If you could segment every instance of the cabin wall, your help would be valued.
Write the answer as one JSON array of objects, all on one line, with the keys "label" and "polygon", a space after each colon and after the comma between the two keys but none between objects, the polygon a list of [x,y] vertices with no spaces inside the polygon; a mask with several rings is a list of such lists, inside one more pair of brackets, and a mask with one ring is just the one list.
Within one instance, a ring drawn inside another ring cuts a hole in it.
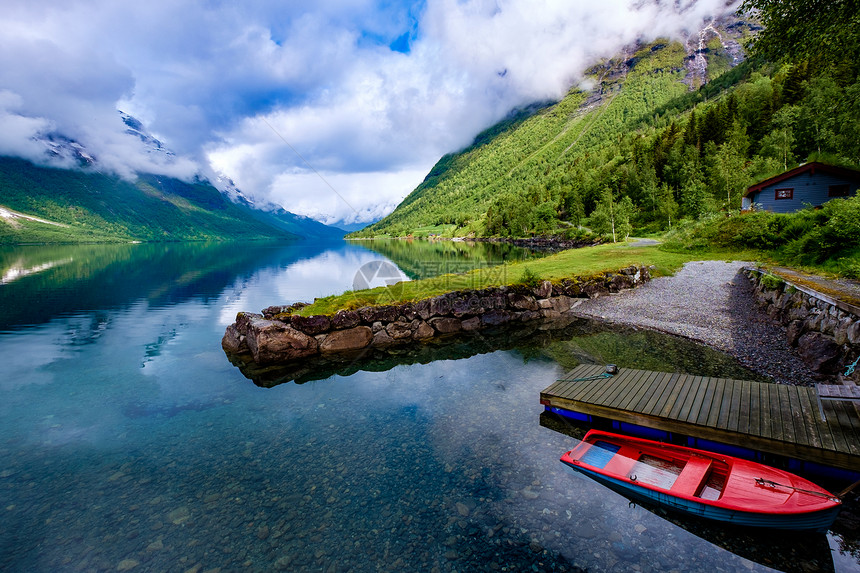
[{"label": "cabin wall", "polygon": [[[841,177],[825,173],[817,172],[818,173],[805,172],[780,182],[768,186],[744,198],[743,208],[750,208],[750,203],[754,204],[757,209],[780,213],[787,213],[799,210],[808,205],[818,207],[833,198],[829,196],[829,189],[831,185],[849,185],[849,196],[855,196],[860,186],[857,182],[848,181]],[[789,199],[776,199],[776,189],[793,189],[793,197]]]}]

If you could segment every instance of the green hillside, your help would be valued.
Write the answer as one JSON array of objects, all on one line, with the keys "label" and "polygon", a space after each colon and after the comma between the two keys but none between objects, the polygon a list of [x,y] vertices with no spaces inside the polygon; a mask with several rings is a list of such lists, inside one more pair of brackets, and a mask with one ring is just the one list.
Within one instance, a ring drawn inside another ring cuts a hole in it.
[{"label": "green hillside", "polygon": [[40,167],[21,159],[0,156],[0,208],[44,220],[37,221],[20,217],[0,219],[0,244],[153,241],[295,239],[303,236],[315,238],[341,236],[337,230],[284,211],[269,213],[253,209],[248,204],[234,203],[207,182],[186,183],[169,177],[142,174],[134,183],[103,173]]},{"label": "green hillside", "polygon": [[[697,219],[707,214],[740,209],[742,192],[752,183],[814,157],[845,164],[860,163],[860,140],[856,136],[860,118],[856,64],[837,64],[813,58],[774,63],[759,57],[732,68],[732,55],[713,37],[703,55],[708,60],[708,83],[690,75],[684,61],[690,57],[681,44],[660,40],[587,71],[596,88],[589,92],[573,90],[558,103],[524,113],[483,133],[469,149],[442,158],[426,178],[387,218],[349,236],[528,236],[544,234],[574,234],[582,224],[611,239],[622,239],[632,231],[656,232],[670,228],[682,218]],[[745,43],[750,27],[736,21],[730,30]]]}]

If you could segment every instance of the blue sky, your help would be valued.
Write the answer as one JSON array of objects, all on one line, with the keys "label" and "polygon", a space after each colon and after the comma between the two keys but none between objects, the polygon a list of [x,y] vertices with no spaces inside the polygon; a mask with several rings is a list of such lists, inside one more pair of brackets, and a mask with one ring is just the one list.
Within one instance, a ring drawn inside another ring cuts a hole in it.
[{"label": "blue sky", "polygon": [[[727,0],[482,0],[368,1],[321,0],[314,2],[255,0],[240,2],[215,0],[122,2],[111,0],[5,0],[0,27],[0,153],[48,162],[39,134],[58,132],[80,141],[98,158],[99,167],[131,178],[135,172],[150,171],[188,178],[200,173],[216,182],[218,175],[232,179],[247,196],[331,223],[366,222],[386,214],[419,183],[441,155],[466,146],[476,134],[519,105],[561,97],[589,64],[636,40],[695,32],[709,19],[734,9]],[[176,155],[152,154],[135,138],[127,135],[117,109],[133,114]]]}]

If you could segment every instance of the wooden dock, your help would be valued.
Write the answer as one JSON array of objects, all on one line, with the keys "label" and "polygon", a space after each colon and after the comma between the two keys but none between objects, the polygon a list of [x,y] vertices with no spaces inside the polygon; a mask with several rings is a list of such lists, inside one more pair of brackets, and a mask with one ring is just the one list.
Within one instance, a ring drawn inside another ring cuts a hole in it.
[{"label": "wooden dock", "polygon": [[549,410],[558,409],[627,423],[849,470],[860,471],[860,414],[853,404],[841,401],[828,401],[822,405],[826,413],[826,422],[819,414],[819,404],[815,388],[621,368],[613,377],[578,380],[600,375],[605,369],[599,365],[581,365],[540,393],[541,402]]}]

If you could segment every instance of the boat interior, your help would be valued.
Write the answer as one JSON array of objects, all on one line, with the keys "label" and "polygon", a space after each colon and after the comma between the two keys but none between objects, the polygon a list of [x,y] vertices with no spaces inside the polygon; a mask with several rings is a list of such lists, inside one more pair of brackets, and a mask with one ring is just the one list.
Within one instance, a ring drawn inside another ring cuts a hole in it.
[{"label": "boat interior", "polygon": [[626,476],[630,481],[669,491],[674,494],[696,497],[706,500],[718,500],[722,494],[728,473],[728,465],[723,461],[695,454],[684,457],[675,457],[662,452],[645,452],[633,446],[598,440],[581,455],[580,461],[602,471],[602,473],[617,476]]}]

